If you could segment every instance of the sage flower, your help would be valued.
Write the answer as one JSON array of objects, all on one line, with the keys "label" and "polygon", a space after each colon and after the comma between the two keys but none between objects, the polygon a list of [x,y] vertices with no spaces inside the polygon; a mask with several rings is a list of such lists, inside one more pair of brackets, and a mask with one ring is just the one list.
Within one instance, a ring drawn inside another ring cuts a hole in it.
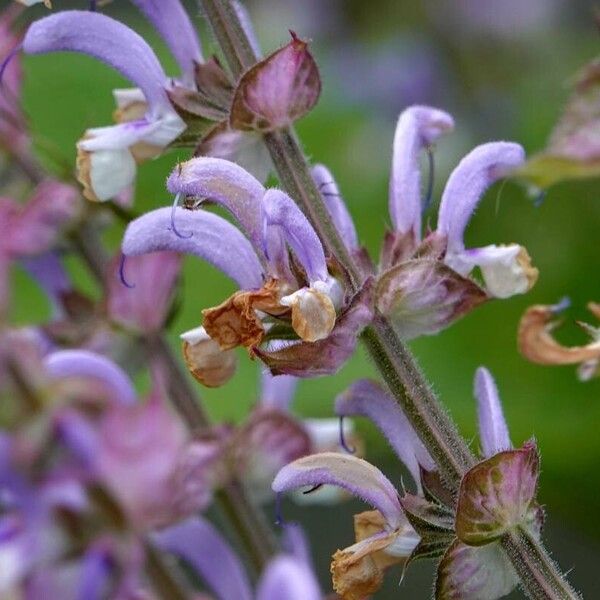
[{"label": "sage flower", "polygon": [[[400,492],[380,470],[366,461],[350,455],[323,453],[301,458],[284,467],[273,480],[273,490],[279,494],[307,486],[337,485],[376,508],[355,516],[356,543],[334,554],[331,568],[335,591],[346,600],[357,600],[375,592],[382,583],[384,570],[395,564],[407,564],[418,558],[441,557],[436,585],[436,599],[494,600],[510,592],[519,583],[516,574],[496,542],[504,532],[520,524],[537,536],[540,532],[542,512],[534,500],[538,473],[537,452],[530,442],[513,451],[494,380],[486,369],[479,368],[475,378],[475,393],[478,405],[479,431],[483,460],[465,474],[457,501],[446,489],[434,471],[434,463],[392,397],[377,384],[368,380],[356,382],[336,400],[336,412],[342,416],[367,416],[377,425],[415,480],[418,494]],[[478,529],[478,517],[487,522]]]},{"label": "sage flower", "polygon": [[[119,22],[99,13],[87,11],[63,11],[38,20],[30,26],[23,41],[23,49],[28,54],[41,54],[60,51],[70,51],[89,55],[109,65],[135,84],[139,90],[115,91],[118,109],[116,115],[118,125],[89,129],[78,143],[78,177],[84,188],[84,194],[88,199],[103,201],[111,199],[133,183],[136,172],[136,162],[156,156],[185,130],[185,125],[171,105],[167,93],[170,81],[149,45],[135,32]],[[138,3],[144,6],[145,12],[159,18],[168,6],[180,4],[176,0],[159,4],[155,2]],[[185,28],[180,28],[177,34],[180,45],[189,40]],[[180,20],[164,20],[163,28],[179,26]],[[186,62],[186,73],[191,68]]]},{"label": "sage flower", "polygon": [[240,559],[215,527],[207,519],[195,517],[153,535],[153,540],[157,547],[178,557],[192,569],[205,583],[218,600],[320,600],[323,596],[307,556],[304,541],[299,531],[287,536],[287,540],[293,540],[292,544],[288,543],[288,549],[272,558],[261,575],[254,591]]},{"label": "sage flower", "polygon": [[188,210],[178,207],[157,209],[133,221],[126,230],[121,248],[125,257],[165,250],[196,255],[211,263],[235,281],[240,289],[219,306],[203,310],[203,326],[183,335],[186,363],[197,379],[208,385],[221,385],[233,371],[230,351],[240,345],[265,362],[274,374],[288,374],[305,377],[334,372],[351,355],[356,343],[356,336],[371,318],[366,289],[352,298],[346,298],[342,282],[330,271],[321,242],[307,219],[289,196],[277,189],[266,189],[253,177],[238,165],[221,159],[196,158],[179,165],[168,179],[167,186],[172,193],[202,201],[207,198],[223,206],[236,219],[239,229],[221,217],[203,210]]},{"label": "sage flower", "polygon": [[[377,308],[384,314],[392,318],[403,337],[411,339],[420,335],[437,333],[490,297],[505,298],[528,291],[537,279],[537,269],[532,267],[526,249],[517,244],[493,245],[471,249],[466,249],[463,238],[466,227],[484,192],[490,185],[522,164],[525,158],[523,149],[516,143],[492,142],[476,147],[463,159],[450,176],[442,196],[436,230],[422,238],[422,218],[423,202],[421,190],[420,154],[453,128],[453,118],[441,110],[425,106],[411,106],[401,114],[395,131],[389,193],[389,212],[393,229],[386,234],[376,275],[375,298]],[[364,259],[358,243],[355,228],[346,210],[333,177],[325,167],[318,165],[313,170],[313,175],[331,215],[349,250],[366,273],[374,273],[373,267]],[[477,283],[471,276],[476,267],[480,271],[484,286]]]}]

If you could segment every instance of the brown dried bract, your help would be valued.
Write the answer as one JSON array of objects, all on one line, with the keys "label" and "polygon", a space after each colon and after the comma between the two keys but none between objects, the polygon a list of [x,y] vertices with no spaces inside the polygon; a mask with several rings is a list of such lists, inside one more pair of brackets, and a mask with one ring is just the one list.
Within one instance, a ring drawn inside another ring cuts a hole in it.
[{"label": "brown dried bract", "polygon": [[214,340],[208,338],[202,340],[195,344],[184,341],[182,349],[185,362],[190,372],[196,380],[208,387],[219,387],[225,384],[234,375],[236,368],[236,355],[231,351],[222,351]]},{"label": "brown dried bract", "polygon": [[388,535],[383,535],[364,539],[345,549],[336,551],[332,558],[331,571],[334,590],[340,595],[343,600],[361,600],[377,591],[381,586],[383,579],[383,569],[379,563],[379,556],[394,540],[397,532],[393,532]]},{"label": "brown dried bract", "polygon": [[218,343],[222,350],[229,350],[241,345],[247,348],[252,348],[260,344],[264,336],[264,327],[256,312],[258,310],[271,314],[281,314],[288,310],[280,305],[280,292],[277,280],[271,279],[259,290],[237,292],[221,304],[215,307],[203,310],[202,313],[204,318],[203,325],[209,336]]},{"label": "brown dried bract", "polygon": [[[79,144],[77,146],[76,169],[76,177],[83,187],[83,194],[85,198],[91,201],[98,202],[99,199],[93,190],[91,179],[91,153],[81,148]],[[88,138],[90,136],[84,136],[82,141]]]},{"label": "brown dried bract", "polygon": [[[553,306],[541,305],[536,305],[527,309],[520,321],[518,335],[518,346],[521,353],[529,360],[536,363],[546,365],[559,365],[576,364],[592,360],[600,359],[600,339],[585,346],[566,347],[562,345],[553,338],[551,331],[559,324],[553,321],[556,311]],[[600,305],[590,302],[589,309],[595,316],[600,316]]]}]

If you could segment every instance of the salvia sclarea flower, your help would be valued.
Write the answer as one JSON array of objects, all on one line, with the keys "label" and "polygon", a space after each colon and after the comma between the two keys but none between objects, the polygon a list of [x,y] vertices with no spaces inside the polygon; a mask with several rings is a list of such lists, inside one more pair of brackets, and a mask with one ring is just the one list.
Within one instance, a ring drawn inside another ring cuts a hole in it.
[{"label": "salvia sclarea flower", "polygon": [[[334,418],[322,418],[300,419],[293,414],[291,408],[298,382],[297,378],[285,375],[273,376],[267,371],[263,371],[257,404],[248,417],[231,435],[229,464],[235,465],[235,473],[244,483],[254,498],[260,502],[273,500],[271,485],[273,478],[282,467],[300,457],[320,452],[344,452],[344,445],[351,444],[354,450],[361,449],[362,443],[354,433],[352,421],[346,420],[340,425],[339,420]],[[340,489],[325,485],[322,490],[306,495],[300,493],[293,496],[294,501],[301,503],[317,503],[330,504],[346,499],[347,495],[340,493]]]},{"label": "salvia sclarea flower", "polygon": [[109,589],[113,598],[135,598],[143,589],[144,541],[149,532],[178,522],[210,504],[218,471],[214,468],[219,455],[217,444],[190,437],[180,421],[165,405],[160,393],[155,393],[146,401],[139,401],[131,381],[120,367],[105,357],[83,350],[57,351],[36,359],[35,344],[21,336],[10,345],[13,375],[16,361],[25,362],[20,371],[33,370],[28,393],[41,402],[31,419],[20,419],[15,430],[0,434],[0,490],[3,501],[3,511],[0,517],[0,554],[4,568],[0,574],[0,594],[23,591],[34,600],[48,597],[49,590],[54,590],[52,598],[102,597]]},{"label": "salvia sclarea flower", "polygon": [[261,575],[255,589],[253,589],[243,563],[219,531],[206,518],[194,517],[166,530],[153,534],[153,540],[157,547],[179,558],[206,586],[216,600],[312,600],[321,600],[323,596],[311,563],[308,547],[302,531],[296,526],[286,526],[283,542],[284,550],[270,560]]},{"label": "salvia sclarea flower", "polygon": [[34,188],[27,202],[21,203],[9,198],[0,198],[0,307],[0,311],[6,310],[9,301],[8,276],[11,263],[38,257],[48,252],[56,243],[61,233],[74,224],[81,212],[81,206],[77,192],[73,187],[53,180],[47,179]]},{"label": "salvia sclarea flower", "polygon": [[[203,310],[203,325],[182,335],[184,356],[192,374],[205,385],[219,386],[231,377],[235,368],[234,348],[242,346],[265,362],[273,373],[308,377],[335,372],[352,353],[359,333],[372,317],[368,281],[358,294],[348,298],[342,282],[343,275],[326,259],[322,244],[312,226],[291,198],[278,189],[267,189],[240,166],[222,159],[199,157],[178,165],[167,181],[167,187],[172,193],[200,200],[208,199],[227,209],[236,220],[239,228],[217,215],[202,209],[190,210],[180,207],[156,209],[131,222],[124,235],[122,251],[125,258],[165,250],[196,255],[215,266],[238,284],[239,290],[217,307]],[[135,272],[127,270],[129,279],[135,284]]]},{"label": "salvia sclarea flower", "polygon": [[378,426],[415,481],[417,494],[399,491],[381,471],[366,461],[350,455],[323,453],[302,458],[284,467],[273,481],[273,490],[279,494],[308,486],[337,485],[376,508],[355,516],[356,543],[334,554],[331,568],[335,591],[346,600],[358,600],[375,592],[382,583],[384,570],[395,564],[407,565],[418,558],[439,558],[435,592],[436,600],[495,600],[510,592],[518,583],[517,575],[501,550],[498,540],[504,533],[521,526],[536,536],[540,536],[543,514],[535,499],[539,469],[537,450],[533,442],[527,442],[521,449],[513,449],[495,384],[486,368],[479,368],[475,378],[475,394],[477,399],[482,460],[464,475],[457,498],[453,498],[434,469],[434,463],[396,403],[377,383],[367,380],[356,382],[336,400],[336,412],[342,416],[367,416]]},{"label": "salvia sclarea flower", "polygon": [[[179,0],[131,0],[156,29],[176,59],[181,71],[179,79],[170,79],[164,72],[154,52],[140,36],[123,24],[104,15],[88,11],[67,11],[41,19],[30,26],[23,43],[25,53],[38,54],[59,51],[71,51],[90,55],[109,65],[135,84],[137,88],[114,90],[117,109],[114,115],[118,125],[88,129],[78,144],[78,177],[83,186],[86,197],[92,200],[109,200],[130,187],[136,176],[136,163],[155,157],[173,143],[194,147],[197,153],[236,160],[264,180],[272,166],[258,133],[285,127],[305,114],[315,105],[320,92],[320,81],[316,65],[307,49],[307,43],[294,36],[291,42],[255,65],[237,82],[233,81],[214,57],[204,62],[196,30]],[[193,131],[189,137],[183,134],[189,125]],[[249,29],[249,35],[257,47],[253,32]],[[237,10],[244,12],[244,8],[236,3]]]},{"label": "salvia sclarea flower", "polygon": [[[444,111],[425,106],[411,106],[400,115],[394,138],[389,194],[389,211],[393,229],[386,234],[377,271],[375,302],[380,311],[393,319],[401,335],[409,339],[420,335],[437,333],[490,297],[503,298],[527,292],[537,280],[538,271],[531,264],[527,250],[518,244],[496,245],[466,249],[463,237],[467,224],[487,188],[500,178],[512,172],[525,161],[523,148],[516,143],[494,142],[480,145],[465,156],[450,176],[441,199],[436,230],[422,238],[422,212],[424,207],[421,190],[420,153],[430,148],[442,135],[452,130],[454,125],[452,117]],[[349,250],[359,261],[361,252],[355,228],[343,204],[333,177],[325,167],[318,165],[313,170],[314,177]],[[482,274],[483,286],[470,277],[476,269]],[[427,193],[426,204],[430,201],[431,181]],[[374,272],[366,263],[366,273]]]},{"label": "salvia sclarea flower", "polygon": [[[579,365],[577,372],[580,381],[587,381],[600,375],[600,327],[583,322],[577,322],[592,340],[586,345],[568,347],[558,342],[552,335],[552,331],[562,323],[554,318],[568,305],[568,300],[564,300],[555,305],[535,305],[528,308],[521,318],[518,331],[518,347],[522,355],[532,362],[543,365]],[[600,304],[591,301],[588,305],[589,310],[596,319],[600,321]]]}]

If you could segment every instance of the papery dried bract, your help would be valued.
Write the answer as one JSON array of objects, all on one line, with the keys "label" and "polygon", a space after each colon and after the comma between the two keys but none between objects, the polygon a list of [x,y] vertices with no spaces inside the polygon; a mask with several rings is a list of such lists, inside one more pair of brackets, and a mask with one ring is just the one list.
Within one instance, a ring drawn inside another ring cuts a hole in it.
[{"label": "papery dried bract", "polygon": [[499,538],[505,533],[516,527],[524,525],[531,521],[536,511],[535,500],[539,470],[539,459],[536,446],[533,442],[528,442],[520,449],[501,452],[480,463],[468,471],[461,482],[456,513],[456,533],[458,538],[468,545],[477,546],[485,545]]},{"label": "papery dried bract", "polygon": [[287,45],[249,69],[242,77],[235,91],[230,117],[230,125],[236,129],[267,132],[288,126],[311,110],[319,98],[321,87],[320,77],[317,66],[307,47],[307,42],[301,40],[292,33],[292,39]]},{"label": "papery dried bract", "polygon": [[[553,321],[557,313],[557,307],[550,305],[533,305],[523,315],[519,324],[518,337],[518,346],[521,353],[529,360],[535,363],[545,365],[557,365],[580,364],[579,375],[581,380],[590,379],[600,373],[600,331],[597,327],[581,324],[592,337],[592,341],[584,346],[567,347],[556,341],[551,332],[559,323]],[[589,303],[587,308],[600,320],[600,305],[593,303]]]},{"label": "papery dried bract", "polygon": [[372,286],[372,281],[367,281],[363,289],[351,301],[348,308],[337,318],[335,326],[330,334],[326,339],[315,342],[293,342],[278,349],[271,350],[256,348],[256,353],[274,375],[282,374],[293,375],[299,377],[311,377],[335,373],[353,353],[356,346],[358,336],[373,318],[373,310],[371,306]]}]

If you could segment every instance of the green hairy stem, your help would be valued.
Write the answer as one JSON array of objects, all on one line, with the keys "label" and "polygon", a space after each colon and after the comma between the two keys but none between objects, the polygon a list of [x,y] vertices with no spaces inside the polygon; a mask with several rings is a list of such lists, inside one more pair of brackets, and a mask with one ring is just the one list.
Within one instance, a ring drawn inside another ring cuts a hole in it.
[{"label": "green hairy stem", "polygon": [[[448,486],[457,493],[463,474],[476,463],[476,459],[419,369],[413,355],[395,331],[393,325],[382,314],[376,314],[373,324],[364,331],[362,339],[383,379],[435,461]],[[310,172],[309,164],[292,128],[264,135],[264,141],[269,151],[282,185],[310,219],[328,254],[335,257],[348,273],[355,292],[360,282],[359,273],[331,219]],[[560,572],[540,542],[519,529],[505,536],[501,544],[520,578],[522,588],[531,599],[574,600],[580,598]],[[231,71],[236,78],[257,61],[232,0],[201,0],[201,5]]]}]

